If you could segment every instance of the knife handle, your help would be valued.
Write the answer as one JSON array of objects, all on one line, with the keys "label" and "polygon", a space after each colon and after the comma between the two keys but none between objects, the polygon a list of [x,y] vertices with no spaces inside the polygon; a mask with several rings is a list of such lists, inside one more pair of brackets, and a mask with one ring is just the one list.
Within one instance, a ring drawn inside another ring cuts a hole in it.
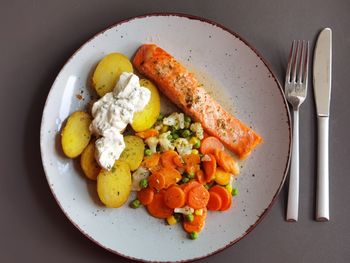
[{"label": "knife handle", "polygon": [[329,116],[318,116],[318,149],[317,182],[317,189],[316,220],[323,222],[329,220]]}]

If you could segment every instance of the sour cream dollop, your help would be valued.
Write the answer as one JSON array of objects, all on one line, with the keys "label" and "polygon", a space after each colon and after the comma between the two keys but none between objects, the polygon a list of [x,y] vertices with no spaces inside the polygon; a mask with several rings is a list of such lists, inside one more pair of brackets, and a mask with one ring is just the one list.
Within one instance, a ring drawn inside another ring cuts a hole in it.
[{"label": "sour cream dollop", "polygon": [[149,101],[152,93],[146,88],[140,86],[138,76],[132,73],[123,72],[120,77],[113,91],[106,94],[92,105],[92,115],[94,118],[90,126],[90,131],[98,136],[102,136],[95,142],[95,157],[100,166],[109,171],[113,166],[115,161],[119,158],[125,147],[125,145],[122,133],[128,124],[132,123],[134,112],[142,111]]}]

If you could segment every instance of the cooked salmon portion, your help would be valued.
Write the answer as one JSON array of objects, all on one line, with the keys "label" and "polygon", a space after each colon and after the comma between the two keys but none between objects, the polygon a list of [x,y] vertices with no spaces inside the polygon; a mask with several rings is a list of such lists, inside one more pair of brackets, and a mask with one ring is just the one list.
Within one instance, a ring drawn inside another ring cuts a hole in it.
[{"label": "cooked salmon portion", "polygon": [[241,159],[247,157],[254,148],[262,142],[262,137],[234,116],[226,111],[221,105],[214,100],[198,82],[195,76],[191,73],[173,57],[161,48],[153,44],[145,44],[138,49],[133,60],[133,64],[138,71],[156,84],[161,92],[194,120],[201,123],[205,131],[210,135],[217,137],[226,147],[237,155]]}]

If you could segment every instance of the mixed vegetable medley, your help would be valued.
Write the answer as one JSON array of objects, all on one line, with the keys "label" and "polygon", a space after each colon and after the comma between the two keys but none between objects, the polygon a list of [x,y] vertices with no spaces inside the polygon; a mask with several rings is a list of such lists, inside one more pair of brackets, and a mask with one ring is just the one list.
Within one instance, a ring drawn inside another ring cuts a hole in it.
[{"label": "mixed vegetable medley", "polygon": [[192,122],[191,118],[181,113],[175,112],[167,116],[160,114],[153,128],[143,132],[136,133],[145,143],[144,157],[140,166],[132,175],[132,190],[137,190],[137,198],[130,203],[131,208],[137,208],[144,205],[153,217],[165,219],[171,225],[181,221],[185,231],[189,233],[190,238],[195,239],[204,226],[208,210],[217,211],[225,211],[231,207],[232,195],[237,195],[237,189],[232,187],[234,176],[239,174],[239,167],[233,158],[227,153],[219,140],[214,137],[206,136],[200,123]]},{"label": "mixed vegetable medley", "polygon": [[[196,239],[204,227],[208,211],[227,211],[232,205],[232,196],[237,195],[238,191],[234,186],[235,176],[239,175],[239,167],[236,161],[226,150],[218,138],[206,134],[201,124],[193,120],[182,112],[174,112],[170,114],[160,114],[160,99],[157,87],[150,80],[140,79],[140,86],[149,90],[150,98],[147,104],[143,109],[134,112],[129,121],[130,127],[121,127],[119,131],[122,137],[122,142],[117,142],[125,148],[112,167],[102,168],[101,162],[96,156],[96,148],[101,135],[94,134],[92,129],[93,115],[88,111],[77,111],[70,115],[62,132],[62,148],[67,157],[74,158],[80,156],[80,163],[83,171],[87,178],[97,181],[97,193],[102,203],[108,207],[117,208],[125,204],[128,200],[131,191],[136,191],[136,199],[129,201],[129,206],[134,209],[144,207],[151,216],[165,220],[170,226],[180,222],[191,239]],[[106,96],[115,96],[114,104],[123,105],[116,98],[119,77],[126,72],[132,72],[132,65],[124,55],[117,53],[113,53],[102,59],[95,69],[92,84],[98,95],[102,97],[100,102],[106,100]],[[119,114],[122,119],[125,109],[121,108]],[[128,73],[126,76],[136,77],[132,73]]]}]

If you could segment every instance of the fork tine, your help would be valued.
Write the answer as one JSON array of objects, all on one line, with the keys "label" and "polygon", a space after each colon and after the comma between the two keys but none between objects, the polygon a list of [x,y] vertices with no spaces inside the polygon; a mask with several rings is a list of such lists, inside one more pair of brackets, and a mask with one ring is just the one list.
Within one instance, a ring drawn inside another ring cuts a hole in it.
[{"label": "fork tine", "polygon": [[295,39],[294,41],[293,39],[292,44],[290,51],[287,67],[286,76],[286,82],[290,82],[291,76],[292,61],[293,61],[295,45]]},{"label": "fork tine", "polygon": [[298,67],[299,65],[298,79],[297,83],[303,83],[303,76],[305,72],[305,67],[308,65],[305,65],[305,60],[306,46],[306,42],[303,40],[301,43],[301,53],[299,58]]},{"label": "fork tine", "polygon": [[304,63],[305,63],[304,68],[303,77],[303,81],[306,85],[308,82],[308,73],[309,69],[308,71],[309,65],[309,41],[306,41],[306,53]]},{"label": "fork tine", "polygon": [[296,47],[295,56],[293,58],[292,75],[292,77],[291,82],[295,83],[296,79],[297,67],[297,60],[299,56],[300,50],[300,40],[298,40],[297,43]]}]

